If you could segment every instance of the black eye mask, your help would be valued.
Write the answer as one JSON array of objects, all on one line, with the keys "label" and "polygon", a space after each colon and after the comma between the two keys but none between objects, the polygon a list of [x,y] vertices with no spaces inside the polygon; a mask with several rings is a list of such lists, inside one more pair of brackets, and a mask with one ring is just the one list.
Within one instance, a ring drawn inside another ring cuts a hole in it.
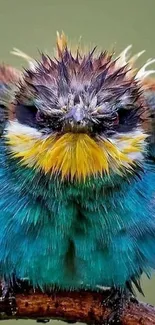
[{"label": "black eye mask", "polygon": [[19,105],[16,106],[15,114],[17,119],[20,123],[25,125],[27,126],[34,127],[37,129],[44,131],[45,129],[46,133],[48,130],[53,131],[57,131],[61,130],[62,126],[62,122],[61,121],[60,122],[58,117],[54,117],[50,118],[50,117],[40,113],[37,108],[33,105],[32,106],[24,105],[19,104]]},{"label": "black eye mask", "polygon": [[140,118],[141,112],[140,108],[134,107],[136,108],[131,108],[129,109],[125,108],[121,108],[118,110],[119,122],[118,124],[114,126],[114,129],[119,132],[128,132],[135,128],[140,122]]},{"label": "black eye mask", "polygon": [[36,107],[35,106],[31,106],[17,105],[15,111],[16,117],[18,121],[22,124],[32,127],[36,126],[37,124],[36,115],[37,117],[37,111],[38,111]]}]

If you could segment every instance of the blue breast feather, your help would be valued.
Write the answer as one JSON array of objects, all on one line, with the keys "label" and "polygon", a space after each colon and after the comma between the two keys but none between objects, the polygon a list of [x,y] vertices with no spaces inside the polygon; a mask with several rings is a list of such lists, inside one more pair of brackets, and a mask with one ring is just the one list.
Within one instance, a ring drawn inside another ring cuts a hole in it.
[{"label": "blue breast feather", "polygon": [[0,155],[0,264],[0,274],[9,278],[13,272],[19,278],[28,278],[33,285],[42,287],[56,285],[62,288],[94,288],[98,285],[109,286],[125,286],[125,283],[133,278],[139,278],[142,272],[150,273],[151,268],[155,268],[155,167],[151,163],[145,162],[141,176],[136,178],[123,178],[119,176],[106,177],[88,181],[84,184],[75,185],[66,183],[61,184],[57,179],[53,179],[27,168],[21,167],[18,161],[8,158],[5,144],[1,140]]}]

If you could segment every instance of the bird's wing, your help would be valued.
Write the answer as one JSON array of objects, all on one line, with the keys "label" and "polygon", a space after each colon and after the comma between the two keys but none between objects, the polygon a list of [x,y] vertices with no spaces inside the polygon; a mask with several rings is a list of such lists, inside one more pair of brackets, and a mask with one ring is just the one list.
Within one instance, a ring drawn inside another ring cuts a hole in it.
[{"label": "bird's wing", "polygon": [[2,134],[6,121],[12,119],[14,114],[14,104],[13,104],[16,92],[18,85],[19,82],[22,77],[22,73],[18,70],[11,66],[7,65],[3,64],[5,65],[0,65],[0,134]]},{"label": "bird's wing", "polygon": [[149,132],[150,136],[148,142],[149,140],[148,151],[148,157],[153,161],[155,161],[155,78],[153,79],[152,79],[145,81],[144,88],[144,93],[146,104],[149,109],[150,114],[149,112],[148,120],[146,119],[145,123],[147,124],[147,128]]}]

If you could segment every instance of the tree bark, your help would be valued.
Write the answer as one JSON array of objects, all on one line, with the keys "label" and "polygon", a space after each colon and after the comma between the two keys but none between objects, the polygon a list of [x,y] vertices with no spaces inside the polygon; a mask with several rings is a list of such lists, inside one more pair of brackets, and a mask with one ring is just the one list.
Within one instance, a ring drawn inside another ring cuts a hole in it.
[{"label": "tree bark", "polygon": [[[103,299],[107,297],[107,293],[104,294],[100,292],[84,291],[73,291],[69,292],[59,291],[53,291],[49,294],[46,294],[39,291],[31,292],[19,293],[15,295],[16,311],[12,312],[10,307],[11,303],[9,298],[1,299],[0,304],[0,320],[9,319],[40,319],[38,320],[55,319],[62,320],[71,323],[80,322],[90,324],[103,324],[109,314],[112,311],[102,303]],[[155,307],[137,301],[133,299],[133,301],[127,304],[124,309],[122,315],[122,321],[123,325],[135,325],[139,324],[144,325],[148,325],[155,324]]]}]

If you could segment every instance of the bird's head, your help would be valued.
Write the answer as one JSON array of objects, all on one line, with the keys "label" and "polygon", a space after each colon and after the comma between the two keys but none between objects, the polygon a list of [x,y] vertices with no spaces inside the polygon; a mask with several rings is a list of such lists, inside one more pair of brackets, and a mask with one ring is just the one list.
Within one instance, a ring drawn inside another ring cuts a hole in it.
[{"label": "bird's head", "polygon": [[134,67],[134,62],[141,53],[130,59],[128,57],[129,47],[114,59],[112,54],[105,51],[95,55],[96,49],[83,54],[78,47],[74,55],[68,46],[65,35],[57,35],[57,57],[53,59],[42,53],[40,61],[30,61],[31,67],[24,72],[18,88],[16,98],[14,119],[8,123],[5,135],[10,145],[10,149],[14,156],[19,158],[22,164],[34,168],[40,169],[45,173],[49,173],[53,175],[60,175],[61,179],[80,180],[93,176],[109,174],[115,172],[120,174],[127,170],[131,173],[137,163],[143,160],[147,135],[143,123],[147,114],[147,110],[143,94],[143,79],[151,72],[145,71],[145,67],[153,61],[148,63],[138,71]]}]

